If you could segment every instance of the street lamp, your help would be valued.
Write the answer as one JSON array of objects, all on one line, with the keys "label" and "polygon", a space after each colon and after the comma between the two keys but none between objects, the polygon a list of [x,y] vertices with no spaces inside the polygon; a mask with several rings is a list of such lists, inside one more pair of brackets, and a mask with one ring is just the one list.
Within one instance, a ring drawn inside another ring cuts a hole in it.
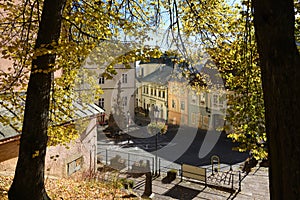
[{"label": "street lamp", "polygon": [[[155,132],[156,136],[155,137],[155,150],[156,148],[155,155],[155,176],[159,175],[157,173],[158,169],[157,171],[158,167],[158,157],[157,153],[158,147],[158,134],[161,132],[157,129],[158,131]],[[160,111],[158,107],[159,106],[154,106],[153,109],[154,109],[153,112],[155,118],[156,124],[157,126],[157,120],[159,116]]]},{"label": "street lamp", "polygon": [[129,121],[130,123],[129,119],[130,115],[129,111],[127,111],[127,131],[128,143],[128,145],[130,141],[129,130]]}]

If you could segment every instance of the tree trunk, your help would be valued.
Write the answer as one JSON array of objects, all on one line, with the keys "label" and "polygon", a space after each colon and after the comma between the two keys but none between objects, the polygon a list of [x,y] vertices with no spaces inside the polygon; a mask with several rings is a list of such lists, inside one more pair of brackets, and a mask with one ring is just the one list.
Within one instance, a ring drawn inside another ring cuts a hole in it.
[{"label": "tree trunk", "polygon": [[266,112],[266,126],[268,142],[270,167],[269,171],[270,189],[270,195],[271,199],[282,200],[299,199],[300,195],[300,133],[300,89],[299,85],[300,77],[300,57],[296,47],[294,33],[294,25],[295,21],[293,0],[253,0],[254,16],[254,22],[256,35],[262,70],[262,76],[264,97]]},{"label": "tree trunk", "polygon": [[[55,54],[48,54],[37,57],[32,63],[32,68],[30,78],[28,85],[24,117],[22,133],[20,143],[20,148],[18,161],[13,182],[8,194],[10,200],[36,200],[49,199],[44,186],[44,172],[45,158],[47,143],[47,131],[49,119],[48,115],[49,111],[51,82],[53,81],[53,73],[48,71],[50,70],[55,62]],[[36,50],[43,44],[51,44],[53,41],[57,43],[59,38],[61,25],[63,8],[67,0],[45,0],[44,4],[35,47]]]},{"label": "tree trunk", "polygon": [[150,163],[148,159],[147,161],[146,168],[146,174],[145,172],[146,177],[145,184],[144,192],[142,196],[142,198],[146,197],[145,198],[151,197],[150,196],[152,193],[152,176],[150,167]]}]

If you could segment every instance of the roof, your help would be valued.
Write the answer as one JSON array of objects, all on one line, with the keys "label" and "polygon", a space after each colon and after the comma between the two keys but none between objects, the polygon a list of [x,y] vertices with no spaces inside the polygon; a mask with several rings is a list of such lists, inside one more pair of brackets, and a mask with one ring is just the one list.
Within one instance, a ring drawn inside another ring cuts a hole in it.
[{"label": "roof", "polygon": [[156,63],[169,65],[170,66],[174,64],[173,58],[174,59],[176,59],[176,56],[169,56],[166,54],[164,54],[158,58],[154,58],[152,57],[148,60],[147,61],[143,60],[139,63],[142,64],[151,64]]},{"label": "roof", "polygon": [[224,86],[224,82],[218,70],[213,63],[206,62],[205,64],[197,64],[193,66],[189,65],[187,65],[184,63],[179,64],[174,70],[173,74],[169,81],[185,83],[192,86],[196,83],[198,83],[196,85],[204,86],[210,89],[215,88],[222,89]]},{"label": "roof", "polygon": [[161,85],[166,85],[171,77],[171,76],[173,72],[173,67],[167,65],[163,65],[151,73],[144,77],[139,79],[140,82],[144,82],[155,83]]},{"label": "roof", "polygon": [[75,116],[71,118],[70,117],[70,121],[79,120],[77,119],[84,118],[100,114],[100,113],[104,113],[104,110],[95,104],[83,104],[79,102],[74,102],[73,105],[75,109],[74,108]]},{"label": "roof", "polygon": [[[13,106],[9,101],[5,100],[0,100],[0,141],[9,138],[16,136],[21,134],[22,122],[21,116],[23,116],[23,111],[19,108]],[[95,104],[85,104],[78,102],[73,102],[74,112],[72,116],[68,115],[64,108],[58,109],[54,112],[61,115],[56,122],[49,122],[53,125],[57,126],[61,125],[66,124],[73,121],[94,116],[104,112],[104,110]],[[19,99],[23,101],[25,106],[25,100]]]},{"label": "roof", "polygon": [[[19,93],[20,95],[11,94],[9,95],[2,95],[0,101],[0,140],[7,138],[10,138],[19,135],[22,125],[22,120],[20,116],[23,116],[23,111],[22,107],[25,105],[25,101],[23,98],[23,94]],[[12,104],[12,101],[8,99],[13,99],[14,102]],[[13,106],[13,104],[18,105],[19,106]],[[15,98],[12,98],[12,96],[15,96]]]},{"label": "roof", "polygon": [[7,138],[10,138],[16,136],[21,134],[16,130],[10,126],[6,125],[3,125],[1,122],[0,124],[0,141]]}]

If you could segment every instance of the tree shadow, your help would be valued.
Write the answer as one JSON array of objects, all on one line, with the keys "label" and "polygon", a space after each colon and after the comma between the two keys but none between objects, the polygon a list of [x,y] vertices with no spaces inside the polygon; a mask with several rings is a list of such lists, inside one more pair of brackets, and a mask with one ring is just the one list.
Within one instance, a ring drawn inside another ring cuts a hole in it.
[{"label": "tree shadow", "polygon": [[[164,148],[164,147],[173,142],[175,144],[169,148],[173,148],[174,154],[178,148],[179,150],[183,140],[188,140],[190,136],[189,133],[196,133],[190,145],[188,146],[186,151],[176,159],[175,163],[181,164],[184,163],[196,166],[211,165],[211,157],[216,154],[220,159],[221,163],[229,165],[233,165],[245,161],[249,156],[249,152],[239,152],[232,149],[238,146],[238,143],[233,143],[231,139],[227,137],[226,133],[221,133],[219,138],[217,139],[216,143],[208,154],[202,158],[199,158],[199,153],[203,142],[205,138],[206,134],[211,134],[206,131],[208,130],[197,129],[197,130],[190,127],[184,127],[184,131],[177,131],[183,127],[173,126],[168,125],[168,132],[164,135],[159,135],[158,149]],[[155,152],[155,137],[153,136],[152,138],[148,138],[148,144],[142,145],[141,144],[142,139],[134,138],[132,146],[135,144],[139,145],[140,148],[150,153]],[[162,151],[158,156],[166,160],[174,161],[171,157],[173,155],[167,155]],[[177,141],[173,140],[176,136]],[[138,132],[141,133],[142,129]]]},{"label": "tree shadow", "polygon": [[133,194],[128,194],[126,195],[121,196],[122,199],[127,199],[139,197],[137,195]]},{"label": "tree shadow", "polygon": [[198,129],[197,134],[192,143],[184,154],[175,161],[175,162],[179,164],[184,163],[197,166],[203,165],[207,165],[211,164],[211,156],[216,155],[220,158],[220,162],[224,164],[233,165],[244,161],[249,157],[249,153],[248,152],[244,152],[242,153],[232,149],[238,146],[238,144],[237,143],[233,143],[231,139],[227,138],[227,137],[226,133],[221,133],[219,139],[211,150],[205,157],[201,158],[200,159],[198,154],[200,150],[203,141],[208,131],[204,130]]},{"label": "tree shadow", "polygon": [[163,194],[164,196],[168,196],[176,199],[189,200],[191,200],[198,196],[204,189],[204,187],[202,190],[198,190],[186,187],[180,185],[176,185]]}]

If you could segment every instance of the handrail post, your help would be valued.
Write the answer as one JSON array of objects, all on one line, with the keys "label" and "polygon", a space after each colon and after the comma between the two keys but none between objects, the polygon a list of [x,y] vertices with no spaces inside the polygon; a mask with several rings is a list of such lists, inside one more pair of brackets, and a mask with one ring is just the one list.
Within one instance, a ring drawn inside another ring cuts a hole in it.
[{"label": "handrail post", "polygon": [[154,174],[154,158],[152,156],[152,177]]},{"label": "handrail post", "polygon": [[233,189],[234,181],[234,174],[232,172],[231,176],[232,174],[232,184],[231,188]]},{"label": "handrail post", "polygon": [[181,164],[181,183],[183,179],[183,164]]},{"label": "handrail post", "polygon": [[241,174],[239,170],[239,191],[241,191]]},{"label": "handrail post", "polygon": [[127,161],[128,171],[130,168],[130,153],[128,153],[128,157]]},{"label": "handrail post", "polygon": [[206,168],[205,169],[205,188],[207,185],[207,181]]},{"label": "handrail post", "polygon": [[108,150],[106,148],[105,153],[106,157],[105,155],[106,165],[108,164]]},{"label": "handrail post", "polygon": [[160,176],[161,171],[160,167],[161,168],[160,164],[161,166],[161,161],[160,157],[158,161],[160,162],[158,164],[159,168],[159,172],[158,176]]}]

